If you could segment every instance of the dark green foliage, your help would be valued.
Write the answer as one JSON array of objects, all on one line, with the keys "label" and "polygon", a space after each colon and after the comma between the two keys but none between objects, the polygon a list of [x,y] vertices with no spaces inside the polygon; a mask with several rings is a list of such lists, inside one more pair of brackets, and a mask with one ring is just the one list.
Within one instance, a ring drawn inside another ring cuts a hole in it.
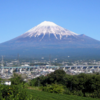
[{"label": "dark green foliage", "polygon": [[38,82],[38,80],[36,79],[34,79],[30,81],[30,86],[37,86]]},{"label": "dark green foliage", "polygon": [[[83,96],[87,97],[100,98],[100,74],[86,74],[72,75],[68,75],[62,70],[56,70],[56,71],[52,73],[47,75],[48,76],[41,76],[37,78],[30,81],[29,85],[34,86],[40,86],[37,88],[41,88],[42,91],[39,91],[37,92],[33,90],[32,91],[27,89],[24,89],[28,87],[28,83],[24,83],[23,80],[20,75],[14,74],[14,76],[11,80],[12,84],[11,86],[2,85],[1,83],[0,88],[0,100],[35,100],[67,100],[94,100],[90,98],[85,98],[74,96],[72,96],[73,95]],[[56,94],[53,93],[57,93],[61,96],[59,96]],[[48,92],[52,93],[53,94],[45,93]],[[3,82],[2,79],[1,82]],[[42,92],[45,91],[47,92]],[[67,95],[72,95],[70,96]]]},{"label": "dark green foliage", "polygon": [[24,83],[22,77],[19,75],[14,73],[13,77],[10,79],[11,83],[11,84],[16,85],[20,85],[18,84]]},{"label": "dark green foliage", "polygon": [[96,98],[83,97],[74,95],[60,94],[54,93],[50,93],[42,91],[31,90],[27,90],[28,94],[33,96],[35,98],[33,99],[29,99],[32,100],[100,100]]},{"label": "dark green foliage", "polygon": [[37,78],[30,81],[30,86],[42,86],[40,85],[45,86],[48,84],[56,83],[61,84],[65,84],[65,82],[64,78],[66,75],[66,73],[62,70],[57,70],[53,73],[49,74],[46,76],[41,76]]},{"label": "dark green foliage", "polygon": [[53,93],[57,93],[61,94],[64,93],[64,89],[62,85],[54,84],[50,84],[52,85],[48,85],[44,87],[41,87],[42,90],[48,92]]},{"label": "dark green foliage", "polygon": [[65,88],[65,92],[63,93],[70,94],[79,95],[79,96],[94,97],[92,98],[96,97],[100,98],[100,74],[82,74],[84,73],[77,75],[68,75],[62,70],[56,70],[56,71],[52,73],[47,75],[48,76],[42,76],[32,80],[31,82],[31,86],[43,86],[45,87],[46,85],[48,89],[48,83],[51,87],[51,84],[59,84],[57,85],[62,84]]},{"label": "dark green foliage", "polygon": [[4,85],[0,85],[0,100],[27,100],[27,93],[26,92],[21,85],[14,85],[8,86]]}]

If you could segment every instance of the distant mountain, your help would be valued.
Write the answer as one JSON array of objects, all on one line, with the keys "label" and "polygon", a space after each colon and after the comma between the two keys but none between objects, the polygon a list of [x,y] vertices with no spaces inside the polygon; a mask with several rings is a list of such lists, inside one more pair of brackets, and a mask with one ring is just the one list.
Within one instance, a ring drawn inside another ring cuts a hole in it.
[{"label": "distant mountain", "polygon": [[46,21],[45,21],[41,23],[35,27],[34,27],[25,33],[18,37],[7,42],[1,44],[1,45],[8,46],[12,46],[13,48],[20,47],[41,47],[46,48],[51,47],[49,48],[53,47],[62,48],[100,48],[100,41],[98,41],[89,37],[85,35],[79,35],[75,33],[61,27],[52,22]]},{"label": "distant mountain", "polygon": [[[61,49],[61,50],[63,49],[74,48],[72,49],[85,48],[100,48],[100,41],[98,41],[83,34],[84,35],[80,35],[63,28],[64,27],[61,27],[52,22],[48,21],[45,21],[36,26],[31,29],[20,36],[15,38],[11,40],[0,44],[0,52],[3,52],[4,54],[4,51],[7,53],[6,51],[13,52],[11,53],[15,52],[15,53],[20,51],[24,52],[24,51],[27,53],[31,51],[35,52],[34,51],[34,50],[37,51],[41,52],[41,49],[45,49],[43,51],[45,52],[46,49],[50,50],[51,49],[56,49],[55,51],[56,53],[56,50]],[[28,52],[25,51],[27,51],[28,49]]]}]

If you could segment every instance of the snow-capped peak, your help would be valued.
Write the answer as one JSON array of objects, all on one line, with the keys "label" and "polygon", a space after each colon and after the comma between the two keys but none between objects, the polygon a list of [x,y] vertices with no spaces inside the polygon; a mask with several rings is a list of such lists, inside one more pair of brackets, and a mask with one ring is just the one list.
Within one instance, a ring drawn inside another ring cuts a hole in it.
[{"label": "snow-capped peak", "polygon": [[59,34],[60,40],[61,40],[64,35],[65,37],[79,35],[75,33],[65,29],[62,27],[61,27],[54,23],[49,21],[45,21],[36,26],[31,29],[22,35],[21,37],[31,37],[29,38],[33,37],[37,37],[41,35],[43,35],[42,40],[46,34],[50,36],[50,34],[53,34],[57,40],[59,38],[57,37]]},{"label": "snow-capped peak", "polygon": [[43,22],[38,25],[39,26],[58,26],[54,23],[49,21],[45,21]]}]

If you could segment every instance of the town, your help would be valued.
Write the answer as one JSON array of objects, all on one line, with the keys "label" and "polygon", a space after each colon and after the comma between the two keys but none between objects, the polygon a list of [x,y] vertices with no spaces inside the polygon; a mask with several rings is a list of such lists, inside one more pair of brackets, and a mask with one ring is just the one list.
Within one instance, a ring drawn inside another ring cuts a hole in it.
[{"label": "town", "polygon": [[100,73],[100,61],[93,60],[87,61],[79,60],[71,62],[65,61],[67,62],[63,61],[60,64],[57,60],[57,58],[56,58],[52,60],[47,60],[49,61],[44,60],[44,57],[41,58],[41,60],[23,61],[25,60],[20,61],[19,59],[15,60],[7,61],[9,60],[4,60],[3,55],[2,58],[0,62],[0,77],[3,79],[8,79],[12,78],[12,77],[14,73],[18,74],[22,76],[24,81],[30,80],[43,75],[43,76],[47,76],[46,75],[51,73],[58,69],[61,69],[65,71],[67,73],[65,74],[74,75],[82,73]]}]

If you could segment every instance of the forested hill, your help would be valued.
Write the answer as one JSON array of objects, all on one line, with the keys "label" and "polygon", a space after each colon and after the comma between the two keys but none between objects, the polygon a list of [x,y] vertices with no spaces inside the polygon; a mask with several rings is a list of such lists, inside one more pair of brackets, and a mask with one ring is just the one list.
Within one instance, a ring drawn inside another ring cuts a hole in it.
[{"label": "forested hill", "polygon": [[90,97],[94,97],[92,98],[96,97],[100,98],[100,74],[97,73],[93,74],[82,74],[84,73],[77,75],[68,75],[62,70],[56,70],[56,71],[52,73],[47,75],[48,76],[42,76],[35,79],[31,80],[30,85],[33,86],[41,86],[41,89],[44,91],[56,93],[61,93],[70,94],[83,96],[88,97],[86,96]]}]

